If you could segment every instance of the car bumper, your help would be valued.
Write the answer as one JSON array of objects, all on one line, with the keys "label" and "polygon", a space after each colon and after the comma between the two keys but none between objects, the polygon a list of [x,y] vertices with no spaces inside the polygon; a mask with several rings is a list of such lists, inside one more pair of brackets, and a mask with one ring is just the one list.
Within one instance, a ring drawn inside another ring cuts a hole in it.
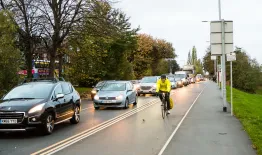
[{"label": "car bumper", "polygon": [[[43,121],[43,116],[45,115],[41,115],[29,116],[24,113],[23,117],[17,118],[17,123],[11,124],[0,124],[0,132],[12,132],[21,131],[25,131],[37,128],[41,126]],[[11,118],[4,118],[7,119],[14,119],[10,117]],[[0,119],[5,119],[1,117],[0,117]],[[7,115],[11,115],[9,114],[7,113]],[[18,113],[20,113],[19,111]]]},{"label": "car bumper", "polygon": [[141,90],[141,89],[136,92],[139,94],[156,94],[156,90],[155,89],[147,90]]},{"label": "car bumper", "polygon": [[94,107],[124,107],[125,105],[125,101],[124,100],[122,101],[114,101],[111,103],[104,103],[104,100],[94,100]]}]

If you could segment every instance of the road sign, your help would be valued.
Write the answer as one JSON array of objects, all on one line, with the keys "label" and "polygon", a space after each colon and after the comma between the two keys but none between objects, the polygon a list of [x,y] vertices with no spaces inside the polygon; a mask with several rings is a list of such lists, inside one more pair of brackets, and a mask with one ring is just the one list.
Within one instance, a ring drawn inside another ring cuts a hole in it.
[{"label": "road sign", "polygon": [[211,60],[216,60],[216,56],[211,56]]},{"label": "road sign", "polygon": [[227,54],[227,61],[236,61],[236,54],[234,53],[229,53],[231,54]]},{"label": "road sign", "polygon": [[[222,36],[221,21],[211,21],[210,30],[210,35],[211,53],[213,55],[222,55]],[[233,21],[224,21],[224,32],[225,54],[229,54],[229,53],[233,52]]]}]

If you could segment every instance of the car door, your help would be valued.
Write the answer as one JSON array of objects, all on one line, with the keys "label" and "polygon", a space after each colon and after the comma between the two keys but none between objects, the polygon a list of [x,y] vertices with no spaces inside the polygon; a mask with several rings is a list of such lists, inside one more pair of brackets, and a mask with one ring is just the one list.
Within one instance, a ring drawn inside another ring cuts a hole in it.
[{"label": "car door", "polygon": [[64,82],[61,83],[64,96],[64,101],[62,105],[61,103],[61,107],[63,110],[63,115],[65,118],[72,117],[74,111],[72,110],[74,110],[73,103],[74,103],[73,100],[73,96],[72,92],[73,93],[71,88],[69,84],[70,83]]},{"label": "car door", "polygon": [[130,91],[129,92],[129,97],[130,103],[136,102],[135,101],[136,97],[135,99],[136,95],[136,94],[134,90],[133,85],[130,81],[129,83],[127,83],[128,88],[127,86],[128,90],[132,90]]},{"label": "car door", "polygon": [[63,94],[63,93],[62,89],[61,84],[59,84],[55,87],[54,92],[52,96],[53,106],[55,107],[56,111],[56,117],[59,119],[63,114],[63,110],[61,105],[63,104],[64,100],[63,98],[57,99],[56,100],[56,95],[59,94]]}]

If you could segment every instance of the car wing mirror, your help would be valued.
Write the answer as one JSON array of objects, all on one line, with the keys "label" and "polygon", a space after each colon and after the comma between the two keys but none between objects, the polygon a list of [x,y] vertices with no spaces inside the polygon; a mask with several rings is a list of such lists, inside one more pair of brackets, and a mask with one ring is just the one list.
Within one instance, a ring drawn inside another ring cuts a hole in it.
[{"label": "car wing mirror", "polygon": [[64,94],[57,94],[56,97],[56,99],[59,99],[64,98]]}]

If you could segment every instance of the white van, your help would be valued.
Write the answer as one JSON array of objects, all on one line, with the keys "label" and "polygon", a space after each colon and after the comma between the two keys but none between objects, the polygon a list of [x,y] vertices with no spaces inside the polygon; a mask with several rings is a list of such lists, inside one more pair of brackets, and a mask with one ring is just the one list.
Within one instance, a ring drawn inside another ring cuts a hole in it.
[{"label": "white van", "polygon": [[189,84],[188,80],[187,80],[189,75],[188,74],[186,71],[178,71],[176,72],[175,73],[175,78],[179,78],[183,81],[183,85],[186,86]]}]

